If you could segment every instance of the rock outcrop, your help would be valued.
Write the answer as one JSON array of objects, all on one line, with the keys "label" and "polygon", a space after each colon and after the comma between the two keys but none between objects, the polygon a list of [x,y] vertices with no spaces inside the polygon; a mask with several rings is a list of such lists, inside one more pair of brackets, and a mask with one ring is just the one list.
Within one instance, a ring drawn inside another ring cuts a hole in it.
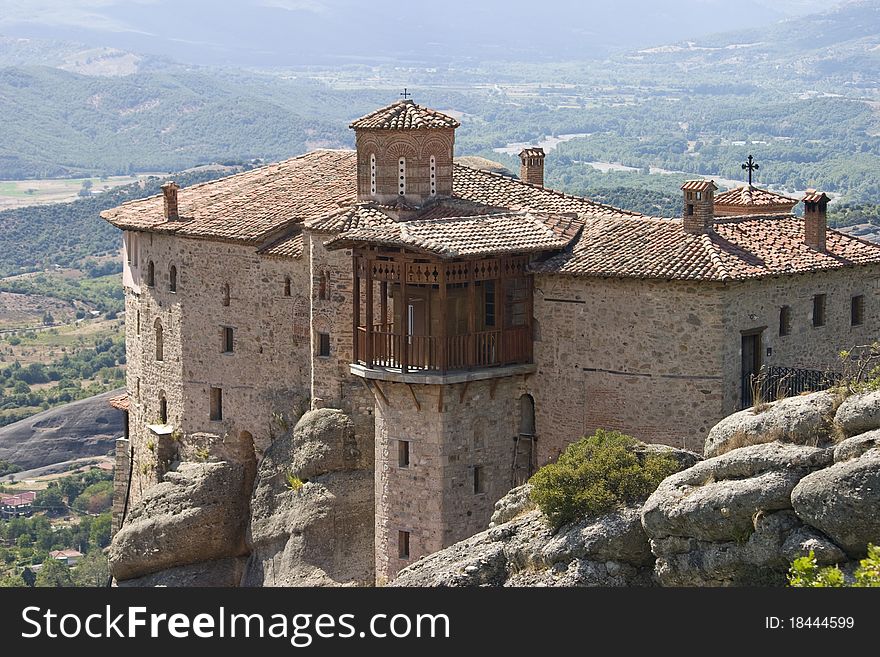
[{"label": "rock outcrop", "polygon": [[845,460],[803,478],[792,492],[792,504],[795,511],[803,521],[825,533],[852,558],[865,557],[867,543],[880,544],[880,456],[880,450],[873,449],[863,452],[860,456]]},{"label": "rock outcrop", "polygon": [[845,400],[837,410],[834,420],[836,425],[848,436],[852,436],[876,429],[880,429],[880,390],[866,393],[852,395]]},{"label": "rock outcrop", "polygon": [[788,398],[769,404],[767,408],[757,413],[751,408],[737,412],[722,420],[711,429],[705,442],[704,456],[708,458],[720,455],[733,449],[777,440],[790,443],[816,446],[829,442],[835,407],[834,395],[828,391]]},{"label": "rock outcrop", "polygon": [[117,580],[129,580],[173,568],[247,554],[244,535],[248,515],[247,498],[244,492],[246,476],[242,465],[226,462],[184,462],[164,475],[163,482],[147,490],[142,500],[132,507],[125,524],[114,537],[109,550],[110,571]]},{"label": "rock outcrop", "polygon": [[242,577],[247,560],[246,557],[232,557],[223,559],[203,562],[172,568],[136,578],[117,582],[117,587],[237,587]]},{"label": "rock outcrop", "polygon": [[251,553],[242,582],[242,586],[306,586],[371,585],[374,580],[374,505],[373,500],[372,445],[358,445],[351,419],[337,409],[318,409],[304,414],[290,435],[278,438],[269,448],[259,466],[251,503],[251,523],[246,537]]},{"label": "rock outcrop", "polygon": [[108,400],[126,391],[115,390],[38,413],[30,417],[0,428],[0,459],[9,461],[29,470],[86,457],[111,455],[115,448],[115,440],[124,434],[122,412],[109,406]]},{"label": "rock outcrop", "polygon": [[[546,518],[530,499],[531,486],[527,484],[512,490],[496,503],[489,529],[459,543],[419,560],[402,571],[392,586],[653,586],[654,558],[642,525],[640,507],[627,507],[614,512],[568,524],[554,533]],[[696,454],[664,446],[639,446],[639,451],[668,453],[684,468],[700,459]]]}]

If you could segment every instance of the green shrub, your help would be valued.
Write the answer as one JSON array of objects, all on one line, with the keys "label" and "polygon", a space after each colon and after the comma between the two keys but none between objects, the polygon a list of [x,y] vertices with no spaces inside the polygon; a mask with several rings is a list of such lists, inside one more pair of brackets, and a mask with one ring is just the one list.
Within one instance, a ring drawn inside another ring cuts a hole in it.
[{"label": "green shrub", "polygon": [[287,481],[289,490],[298,491],[303,487],[305,482],[291,472],[289,470],[286,474]]},{"label": "green shrub", "polygon": [[648,454],[637,454],[636,449],[641,443],[633,438],[615,431],[600,430],[592,436],[583,438],[567,447],[556,462],[542,467],[531,479],[533,500],[556,528],[584,517],[611,512],[623,505],[635,503],[646,499],[666,477],[678,471],[679,467],[674,459],[666,455]]},{"label": "green shrub", "polygon": [[869,543],[867,557],[861,560],[859,565],[854,572],[852,584],[847,583],[841,570],[836,566],[819,567],[813,551],[808,555],[794,560],[789,571],[788,579],[791,587],[815,588],[852,586],[853,587],[880,587],[880,547]]}]

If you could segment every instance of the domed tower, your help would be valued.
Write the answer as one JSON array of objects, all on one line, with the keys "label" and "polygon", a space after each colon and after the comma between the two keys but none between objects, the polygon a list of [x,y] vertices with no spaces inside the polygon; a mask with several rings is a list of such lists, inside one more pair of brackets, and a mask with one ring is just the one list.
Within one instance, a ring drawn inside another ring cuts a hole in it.
[{"label": "domed tower", "polygon": [[351,123],[350,127],[356,131],[358,178],[358,200],[372,200],[388,205],[402,199],[410,205],[419,206],[436,198],[450,196],[452,192],[452,168],[455,130],[460,124],[456,119],[436,111],[418,105],[408,98],[379,109]]}]

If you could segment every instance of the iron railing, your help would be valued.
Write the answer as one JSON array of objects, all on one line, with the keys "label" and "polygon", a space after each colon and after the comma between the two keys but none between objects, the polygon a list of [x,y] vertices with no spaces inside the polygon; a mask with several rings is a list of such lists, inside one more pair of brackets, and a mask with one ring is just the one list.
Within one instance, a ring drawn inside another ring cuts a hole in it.
[{"label": "iron railing", "polygon": [[799,395],[803,392],[825,390],[832,387],[841,381],[843,375],[838,372],[809,369],[781,367],[763,367],[760,372],[747,374],[742,377],[741,409],[747,408],[754,405],[756,401],[761,402],[771,402],[782,398]]}]

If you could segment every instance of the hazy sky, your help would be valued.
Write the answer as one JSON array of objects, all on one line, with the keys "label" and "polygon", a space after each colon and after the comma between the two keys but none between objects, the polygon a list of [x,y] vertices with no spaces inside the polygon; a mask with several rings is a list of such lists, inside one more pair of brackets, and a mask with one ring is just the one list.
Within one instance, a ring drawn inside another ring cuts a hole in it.
[{"label": "hazy sky", "polygon": [[661,44],[716,32],[751,27],[796,15],[820,11],[839,3],[826,0],[555,0],[451,0],[427,3],[392,0],[107,0],[0,0],[0,33],[75,41],[152,53],[192,62],[254,65],[307,63],[312,60],[404,57],[432,59],[463,56],[513,58],[536,52],[553,56],[583,56],[621,49]]}]

